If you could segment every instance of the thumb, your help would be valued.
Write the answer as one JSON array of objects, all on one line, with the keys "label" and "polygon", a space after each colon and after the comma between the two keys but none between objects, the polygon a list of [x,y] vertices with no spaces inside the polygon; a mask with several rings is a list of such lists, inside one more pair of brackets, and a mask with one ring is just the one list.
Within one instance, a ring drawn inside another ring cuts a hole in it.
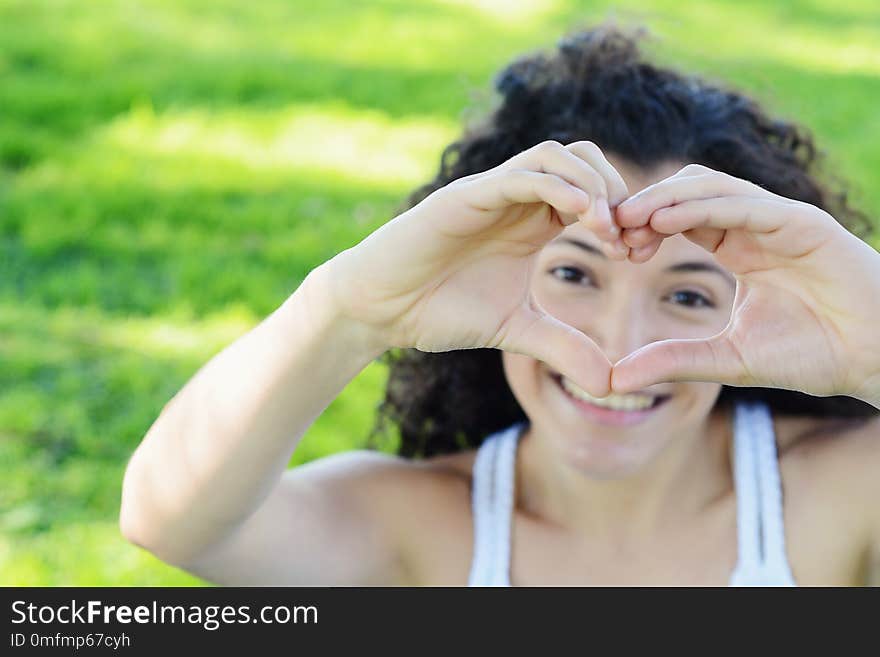
[{"label": "thumb", "polygon": [[585,334],[550,315],[532,301],[532,305],[521,305],[509,319],[505,331],[505,336],[497,348],[507,351],[527,355],[542,361],[551,368],[567,377],[590,394],[600,398],[609,395],[610,388],[611,363],[595,343]]},{"label": "thumb", "polygon": [[746,385],[747,371],[742,358],[737,349],[724,333],[705,339],[679,339],[658,341],[644,346],[614,364],[611,379],[611,387],[613,391],[621,393],[636,391],[657,383],[679,381],[704,381],[735,385]]}]

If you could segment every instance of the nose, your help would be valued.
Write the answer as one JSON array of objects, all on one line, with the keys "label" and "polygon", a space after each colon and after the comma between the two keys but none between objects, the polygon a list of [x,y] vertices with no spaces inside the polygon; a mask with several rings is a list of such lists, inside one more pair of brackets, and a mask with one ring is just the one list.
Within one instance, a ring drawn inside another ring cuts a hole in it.
[{"label": "nose", "polygon": [[652,336],[645,309],[635,296],[622,296],[603,306],[599,315],[585,319],[581,328],[602,350],[611,363],[615,363],[639,348],[655,340]]}]

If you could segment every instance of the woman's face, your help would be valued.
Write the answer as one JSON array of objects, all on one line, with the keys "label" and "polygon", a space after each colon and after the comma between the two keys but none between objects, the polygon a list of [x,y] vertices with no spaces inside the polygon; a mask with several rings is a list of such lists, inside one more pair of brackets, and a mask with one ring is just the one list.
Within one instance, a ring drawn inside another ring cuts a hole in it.
[{"label": "woman's face", "polygon": [[[601,241],[580,223],[570,225],[538,254],[531,287],[536,301],[548,313],[591,337],[613,363],[647,343],[673,338],[706,338],[719,332],[728,324],[735,294],[736,280],[715,261],[714,256],[679,234],[666,238],[650,261],[640,264],[607,259],[598,248]],[[542,362],[525,355],[503,352],[502,359],[508,383],[531,422],[531,433],[572,466],[594,477],[614,477],[634,473],[679,436],[700,433],[720,392],[721,384],[701,382],[660,383],[631,395],[613,395],[595,402],[574,399],[557,373]],[[606,155],[623,177],[631,194],[678,171],[685,164],[673,162],[651,171],[642,171],[621,160]]]}]

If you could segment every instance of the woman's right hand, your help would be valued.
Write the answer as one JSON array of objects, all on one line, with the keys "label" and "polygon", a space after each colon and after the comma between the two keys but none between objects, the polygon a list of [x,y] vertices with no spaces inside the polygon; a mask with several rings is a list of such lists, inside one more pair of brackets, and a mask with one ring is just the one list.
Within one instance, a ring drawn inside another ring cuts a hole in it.
[{"label": "woman's right hand", "polygon": [[388,222],[353,247],[342,252],[327,263],[337,310],[346,318],[366,326],[389,347],[409,347],[430,353],[473,348],[494,348],[535,357],[597,397],[609,394],[611,363],[588,336],[546,313],[535,301],[529,289],[536,254],[568,225],[580,220],[601,240],[607,256],[622,260],[628,253],[609,211],[628,196],[627,186],[596,145],[582,140],[565,146],[550,140],[523,151],[495,168],[455,180],[432,193],[417,205]]}]

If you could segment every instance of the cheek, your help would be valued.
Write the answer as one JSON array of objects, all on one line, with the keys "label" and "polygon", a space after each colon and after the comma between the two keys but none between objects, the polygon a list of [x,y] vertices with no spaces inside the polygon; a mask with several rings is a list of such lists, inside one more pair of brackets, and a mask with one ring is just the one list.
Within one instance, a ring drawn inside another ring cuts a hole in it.
[{"label": "cheek", "polygon": [[[720,294],[713,294],[719,307],[691,310],[677,309],[661,299],[664,294],[651,292],[637,298],[628,295],[626,300],[634,306],[627,311],[629,315],[639,317],[643,325],[640,333],[642,344],[667,339],[700,339],[710,337],[722,331],[729,323],[734,302]],[[610,306],[619,307],[607,293],[574,286],[566,287],[547,279],[534,282],[532,289],[535,300],[544,311],[563,322],[584,332],[595,339],[596,332],[608,323],[606,330],[613,332],[614,321],[626,321],[624,317],[608,318],[607,311]],[[604,318],[594,322],[589,318]]]},{"label": "cheek", "polygon": [[504,372],[507,379],[512,388],[521,386],[527,378],[531,377],[539,362],[530,356],[506,351],[502,351],[501,355]]},{"label": "cheek", "polygon": [[502,351],[502,363],[506,379],[511,390],[522,408],[527,411],[532,404],[531,402],[539,393],[540,378],[545,371],[542,363],[536,359],[526,355]]},{"label": "cheek", "polygon": [[652,336],[653,340],[676,339],[704,339],[720,333],[727,325],[730,319],[730,311],[707,310],[688,313],[677,313],[661,308],[646,313],[646,321],[650,322],[654,330]]},{"label": "cheek", "polygon": [[681,417],[686,422],[690,420],[700,421],[708,415],[714,406],[722,389],[722,384],[707,382],[681,382],[676,385],[673,401],[677,398],[684,406]]},{"label": "cheek", "polygon": [[575,327],[582,326],[586,318],[600,315],[604,306],[609,303],[608,297],[598,290],[569,283],[564,283],[548,276],[534,282],[531,289],[534,301],[546,312],[556,318]]},{"label": "cheek", "polygon": [[711,328],[713,335],[723,330],[729,324],[733,310],[733,295],[728,297],[720,293],[715,295],[717,307],[712,309],[706,309],[706,319],[704,320],[707,326]]}]

